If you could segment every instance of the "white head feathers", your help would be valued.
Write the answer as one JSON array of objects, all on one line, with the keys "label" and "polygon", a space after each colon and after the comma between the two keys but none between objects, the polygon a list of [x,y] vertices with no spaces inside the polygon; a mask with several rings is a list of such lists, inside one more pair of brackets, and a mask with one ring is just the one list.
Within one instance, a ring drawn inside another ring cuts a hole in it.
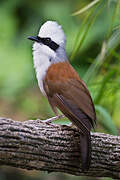
[{"label": "white head feathers", "polygon": [[63,30],[61,26],[60,25],[59,26],[57,22],[53,21],[48,21],[42,25],[39,32],[38,36],[43,37],[48,37],[52,39],[52,41],[53,41],[59,45],[60,46],[64,47],[66,42],[66,38]]}]

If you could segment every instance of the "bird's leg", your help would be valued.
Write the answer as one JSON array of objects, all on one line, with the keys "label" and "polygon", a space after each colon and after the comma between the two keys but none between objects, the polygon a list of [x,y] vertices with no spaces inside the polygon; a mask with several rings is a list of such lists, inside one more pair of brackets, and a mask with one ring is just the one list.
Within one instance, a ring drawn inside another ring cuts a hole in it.
[{"label": "bird's leg", "polygon": [[64,115],[59,115],[45,120],[43,120],[43,122],[48,123],[50,123],[55,120],[61,119],[65,117]]}]

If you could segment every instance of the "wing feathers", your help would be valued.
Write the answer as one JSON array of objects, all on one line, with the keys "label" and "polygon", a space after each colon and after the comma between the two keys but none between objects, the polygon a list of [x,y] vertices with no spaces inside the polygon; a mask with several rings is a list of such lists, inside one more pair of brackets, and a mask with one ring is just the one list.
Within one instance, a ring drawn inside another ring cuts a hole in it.
[{"label": "wing feathers", "polygon": [[[83,83],[82,85],[82,81],[78,80],[75,80],[71,79],[63,83],[59,82],[52,82],[51,80],[47,80],[47,83],[43,83],[45,84],[44,87],[49,100],[49,98],[50,96],[52,101],[52,97],[56,94],[59,94],[64,100],[68,102],[68,99],[72,106],[76,106],[76,109],[83,112],[85,114],[89,117],[91,125],[94,126],[95,120],[96,120],[96,116],[94,106],[91,97],[87,88]],[[54,104],[53,106],[55,106]]]},{"label": "wing feathers", "polygon": [[79,109],[73,104],[69,101],[65,99],[62,95],[55,94],[53,97],[54,101],[55,103],[56,101],[56,106],[72,121],[74,125],[76,125],[83,134],[87,134],[89,131],[91,127],[90,123],[87,116]]},{"label": "wing feathers", "polygon": [[63,90],[61,94],[67,99],[71,99],[71,101],[75,104],[86,114],[93,120],[93,124],[92,122],[93,125],[96,118],[94,106],[90,95],[88,89],[84,86],[83,85],[81,82],[82,81],[75,80],[77,81],[73,80],[68,81],[70,82],[66,82],[69,83],[65,85],[64,89],[65,89],[66,86],[67,90],[64,90]]}]

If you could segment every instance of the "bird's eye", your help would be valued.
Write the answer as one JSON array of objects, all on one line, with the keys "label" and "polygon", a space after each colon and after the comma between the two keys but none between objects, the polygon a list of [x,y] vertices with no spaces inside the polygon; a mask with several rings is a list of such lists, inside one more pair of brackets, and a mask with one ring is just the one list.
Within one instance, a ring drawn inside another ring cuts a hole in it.
[{"label": "bird's eye", "polygon": [[52,42],[51,41],[51,38],[45,38],[45,42],[48,43]]}]

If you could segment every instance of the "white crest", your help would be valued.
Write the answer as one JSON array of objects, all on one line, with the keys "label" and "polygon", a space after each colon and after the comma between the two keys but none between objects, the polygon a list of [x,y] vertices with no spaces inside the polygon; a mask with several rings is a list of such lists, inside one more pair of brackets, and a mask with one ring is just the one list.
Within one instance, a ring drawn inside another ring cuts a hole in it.
[{"label": "white crest", "polygon": [[60,25],[59,26],[57,22],[53,21],[48,21],[42,25],[39,32],[38,36],[43,37],[50,37],[52,40],[53,41],[57,43],[59,45],[63,47],[64,47],[66,42],[66,38],[63,30],[61,26]]}]

